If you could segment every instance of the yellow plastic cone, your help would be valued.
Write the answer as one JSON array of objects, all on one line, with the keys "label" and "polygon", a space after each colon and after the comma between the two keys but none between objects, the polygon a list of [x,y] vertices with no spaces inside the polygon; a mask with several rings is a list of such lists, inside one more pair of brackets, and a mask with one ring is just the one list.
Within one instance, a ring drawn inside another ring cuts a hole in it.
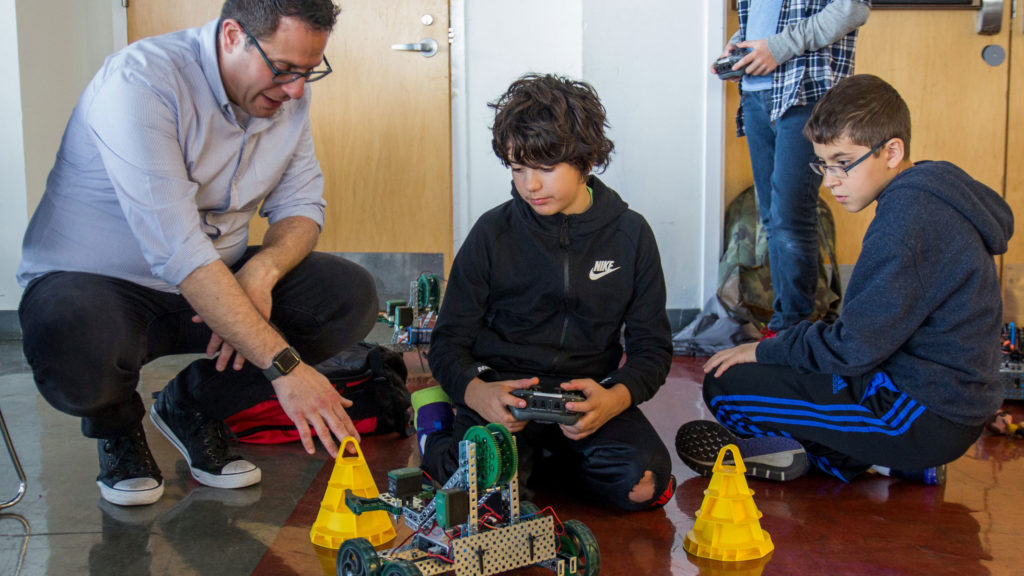
[{"label": "yellow plastic cone", "polygon": [[[365,538],[376,547],[395,538],[396,532],[388,513],[381,510],[365,512],[357,516],[345,505],[345,492],[350,489],[357,497],[376,498],[379,493],[358,443],[351,437],[347,437],[342,443],[316,519],[310,533],[312,543],[325,548],[338,549],[345,540],[360,537]],[[346,451],[346,446],[350,443],[356,446],[356,456],[349,456]]]},{"label": "yellow plastic cone", "polygon": [[[689,553],[699,557],[725,561],[740,561],[761,558],[773,550],[774,546],[768,533],[761,529],[759,520],[762,515],[754,503],[753,492],[748,486],[744,475],[746,470],[737,446],[730,444],[721,449],[713,469],[713,474],[693,528],[688,532],[684,541],[684,547]],[[735,464],[731,466],[723,465],[723,458],[727,452],[731,452]]]}]

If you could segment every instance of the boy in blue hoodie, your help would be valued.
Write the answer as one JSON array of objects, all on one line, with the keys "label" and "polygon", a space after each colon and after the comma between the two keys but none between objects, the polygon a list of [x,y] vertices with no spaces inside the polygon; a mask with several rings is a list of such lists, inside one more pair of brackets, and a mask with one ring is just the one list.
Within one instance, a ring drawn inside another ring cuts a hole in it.
[{"label": "boy in blue hoodie", "polygon": [[[666,312],[666,291],[658,248],[650,225],[590,171],[607,166],[614,144],[605,136],[605,110],[591,85],[561,77],[528,75],[517,80],[491,107],[496,110],[492,143],[495,154],[512,172],[511,199],[479,217],[454,260],[429,352],[430,370],[457,408],[453,427],[445,395],[435,388],[414,394],[424,470],[441,483],[457,470],[459,441],[470,426],[499,422],[516,435],[523,471],[559,468],[562,484],[626,510],[664,505],[675,491],[668,450],[637,405],[651,398],[665,381],[671,362],[671,334]],[[567,409],[583,414],[574,425],[515,420],[508,407],[526,408],[526,402],[510,392],[535,386],[551,392],[559,388],[583,394],[585,401],[568,403]]]},{"label": "boy in blue hoodie", "polygon": [[868,469],[895,476],[912,477],[933,485],[944,482],[944,465],[961,456],[980,435],[987,418],[1000,406],[1004,394],[998,379],[1002,314],[1000,284],[993,256],[1005,252],[1014,227],[1012,212],[1000,195],[948,162],[910,162],[910,111],[895,89],[877,77],[860,74],[841,81],[818,102],[804,130],[819,159],[811,165],[846,211],[857,212],[877,201],[876,214],[866,233],[839,318],[834,324],[804,322],[781,332],[774,338],[718,352],[705,365],[704,399],[719,423],[692,421],[678,430],[677,449],[685,464],[706,475],[721,444],[737,441],[749,475],[786,481],[801,474],[807,462],[847,482]]}]

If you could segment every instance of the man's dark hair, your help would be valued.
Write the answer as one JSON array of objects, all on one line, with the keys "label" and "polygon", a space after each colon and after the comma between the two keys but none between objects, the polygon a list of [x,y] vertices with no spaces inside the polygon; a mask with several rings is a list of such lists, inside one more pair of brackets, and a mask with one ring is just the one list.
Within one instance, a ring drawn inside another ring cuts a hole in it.
[{"label": "man's dark hair", "polygon": [[576,168],[584,175],[594,169],[604,170],[608,163],[615,144],[603,134],[607,126],[606,111],[593,87],[584,82],[553,75],[527,74],[513,82],[503,96],[487,105],[496,111],[492,132],[492,148],[505,167],[513,163],[531,167],[551,166],[564,162]]},{"label": "man's dark hair", "polygon": [[331,32],[336,22],[339,9],[332,0],[226,0],[223,5],[220,17],[221,22],[227,19],[233,19],[243,24],[248,32],[258,39],[265,39],[275,34],[281,17],[290,17],[298,19],[314,30]]},{"label": "man's dark hair", "polygon": [[861,74],[851,76],[840,81],[827,92],[816,105],[803,131],[804,136],[813,143],[830,144],[845,136],[853,143],[871,148],[891,138],[903,139],[905,157],[910,158],[911,119],[909,109],[904,100],[892,86],[877,76]]}]

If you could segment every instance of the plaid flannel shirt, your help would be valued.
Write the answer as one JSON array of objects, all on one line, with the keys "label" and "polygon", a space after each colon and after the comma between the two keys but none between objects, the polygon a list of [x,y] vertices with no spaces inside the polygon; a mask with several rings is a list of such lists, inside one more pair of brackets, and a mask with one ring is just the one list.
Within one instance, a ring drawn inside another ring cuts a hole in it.
[{"label": "plaid flannel shirt", "polygon": [[[853,73],[857,30],[853,30],[835,43],[816,51],[806,52],[783,63],[773,72],[771,101],[772,105],[770,119],[774,122],[793,106],[816,102],[837,82]],[[783,0],[781,7],[777,33],[789,26],[816,14],[833,0]],[[740,38],[745,39],[747,17],[751,0],[738,0],[738,12],[740,27]],[[736,120],[737,136],[745,136],[742,105],[738,108]],[[871,0],[858,0],[869,4]]]}]

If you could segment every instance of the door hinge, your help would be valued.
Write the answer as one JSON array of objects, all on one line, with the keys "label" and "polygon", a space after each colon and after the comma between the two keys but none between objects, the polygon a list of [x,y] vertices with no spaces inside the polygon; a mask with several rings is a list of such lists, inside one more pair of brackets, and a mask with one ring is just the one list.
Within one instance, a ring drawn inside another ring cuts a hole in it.
[{"label": "door hinge", "polygon": [[121,0],[121,3],[122,7],[127,8],[129,5],[129,0]]}]

